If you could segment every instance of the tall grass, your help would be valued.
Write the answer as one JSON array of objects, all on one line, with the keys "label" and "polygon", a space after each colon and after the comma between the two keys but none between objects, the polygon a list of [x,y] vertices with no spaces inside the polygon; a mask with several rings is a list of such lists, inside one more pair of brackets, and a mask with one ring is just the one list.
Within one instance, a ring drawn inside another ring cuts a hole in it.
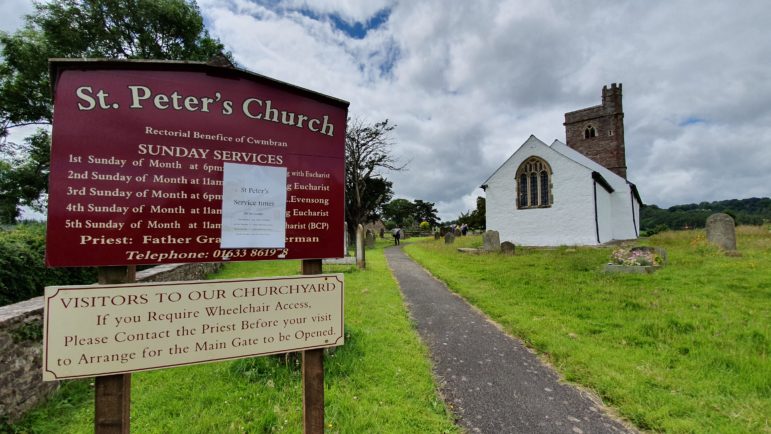
[{"label": "tall grass", "polygon": [[461,254],[455,247],[482,245],[479,237],[461,237],[455,245],[433,242],[407,246],[406,251],[455,291],[542,354],[569,380],[593,389],[635,425],[646,430],[679,433],[771,433],[771,365],[768,358],[771,339],[771,233],[764,227],[739,227],[737,244],[743,256],[732,258],[706,242],[704,231],[665,232],[641,243],[667,248],[670,264],[651,275],[604,274],[600,269],[610,256],[610,248],[518,249],[515,256]]}]

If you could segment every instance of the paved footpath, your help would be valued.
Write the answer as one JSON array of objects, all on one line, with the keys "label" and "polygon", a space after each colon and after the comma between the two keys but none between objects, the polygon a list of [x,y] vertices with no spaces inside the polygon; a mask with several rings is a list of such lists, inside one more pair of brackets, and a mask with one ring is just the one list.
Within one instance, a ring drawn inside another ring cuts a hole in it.
[{"label": "paved footpath", "polygon": [[560,383],[557,374],[544,364],[519,341],[509,337],[444,285],[407,257],[399,247],[386,248],[386,258],[401,288],[418,331],[430,350],[435,373],[438,377],[443,395],[463,426],[471,433],[567,433],[574,434],[615,433],[631,433],[635,432],[606,415],[600,404],[574,387]]}]

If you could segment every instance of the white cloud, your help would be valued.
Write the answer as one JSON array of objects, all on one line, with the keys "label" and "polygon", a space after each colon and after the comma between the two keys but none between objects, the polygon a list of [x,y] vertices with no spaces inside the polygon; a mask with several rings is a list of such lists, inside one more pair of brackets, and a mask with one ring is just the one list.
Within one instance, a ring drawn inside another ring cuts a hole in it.
[{"label": "white cloud", "polygon": [[[771,12],[762,1],[743,3],[741,8],[725,3],[705,3],[688,0],[672,2],[573,2],[484,1],[358,2],[332,1],[320,2],[284,1],[281,6],[307,7],[320,14],[337,14],[347,20],[364,22],[387,6],[392,12],[385,24],[362,39],[350,38],[327,22],[283,14],[261,16],[244,24],[234,17],[218,17],[220,8],[208,0],[202,8],[214,21],[213,33],[234,49],[235,57],[262,73],[268,63],[269,75],[351,100],[351,113],[373,120],[389,118],[399,125],[395,132],[397,157],[410,162],[408,171],[390,174],[397,196],[435,202],[445,220],[473,208],[479,185],[532,133],[548,143],[554,139],[564,140],[563,113],[600,103],[602,85],[623,81],[627,152],[630,180],[637,183],[645,202],[666,206],[686,202],[769,195],[771,138],[765,130],[771,115],[767,102],[771,99],[771,37],[764,29]],[[397,53],[391,73],[379,71],[387,55]],[[271,35],[269,56],[263,52],[265,35]]]},{"label": "white cloud", "polygon": [[[614,82],[623,82],[627,160],[630,180],[636,183],[645,202],[668,206],[679,203],[771,195],[771,135],[767,127],[771,122],[771,34],[766,29],[771,10],[763,0],[733,3],[689,0],[639,2],[484,0],[361,1],[347,0],[286,0],[280,1],[204,0],[198,1],[212,35],[221,39],[246,69],[351,101],[351,114],[374,122],[388,117],[396,124],[394,152],[401,161],[410,162],[406,172],[388,174],[398,197],[435,202],[445,221],[474,208],[480,185],[531,133],[548,143],[555,139],[564,140],[563,113],[600,103],[601,86]],[[331,15],[349,24],[366,23],[383,10],[390,10],[387,20],[358,39],[335,27]],[[2,18],[7,20],[16,13],[4,4]]]}]

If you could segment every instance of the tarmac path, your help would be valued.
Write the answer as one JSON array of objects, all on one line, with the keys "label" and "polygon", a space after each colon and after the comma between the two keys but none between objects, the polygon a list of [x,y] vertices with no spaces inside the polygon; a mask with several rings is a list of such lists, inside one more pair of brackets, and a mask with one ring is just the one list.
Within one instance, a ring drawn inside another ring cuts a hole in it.
[{"label": "tarmac path", "polygon": [[385,252],[389,265],[400,286],[417,329],[424,343],[429,347],[434,369],[444,398],[458,419],[458,423],[472,433],[547,433],[592,434],[636,432],[607,415],[601,404],[592,399],[590,395],[560,381],[553,369],[546,366],[518,340],[507,335],[475,309],[405,255],[400,247],[390,247]]}]

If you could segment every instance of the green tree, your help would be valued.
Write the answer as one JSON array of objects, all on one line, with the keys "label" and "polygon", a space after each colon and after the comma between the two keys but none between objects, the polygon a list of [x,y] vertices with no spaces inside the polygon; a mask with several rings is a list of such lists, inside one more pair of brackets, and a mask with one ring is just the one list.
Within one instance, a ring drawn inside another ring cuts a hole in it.
[{"label": "green tree", "polygon": [[[204,26],[200,11],[195,3],[189,0],[53,0],[48,2],[35,4],[35,13],[26,16],[25,26],[14,34],[0,32],[0,139],[2,157],[8,164],[0,165],[3,197],[1,218],[3,222],[14,222],[19,212],[7,212],[8,204],[27,204],[36,202],[47,189],[48,152],[42,152],[42,140],[48,140],[48,133],[39,130],[32,139],[21,146],[7,143],[8,130],[25,125],[50,125],[52,118],[52,102],[48,71],[48,58],[81,58],[207,60],[223,52],[224,46],[216,39],[210,37]],[[12,184],[28,179],[32,169],[38,181],[25,186]]]},{"label": "green tree", "polygon": [[760,198],[735,199],[720,201],[677,205],[664,209],[654,205],[643,205],[640,211],[641,230],[648,234],[652,234],[662,230],[663,228],[682,229],[686,227],[693,228],[700,228],[705,226],[706,219],[712,214],[719,212],[727,213],[733,217],[737,225],[759,225],[766,221],[771,220],[771,198]]},{"label": "green tree", "polygon": [[415,221],[416,208],[414,203],[406,199],[398,198],[400,199],[395,199],[388,203],[383,205],[382,210],[383,217],[388,220],[394,222],[397,226],[402,227],[406,226],[407,223]]},{"label": "green tree", "polygon": [[486,226],[486,202],[485,198],[480,196],[476,200],[476,209],[465,213],[461,213],[460,217],[457,220],[457,224],[466,224],[472,228],[484,229]]},{"label": "green tree", "polygon": [[392,183],[383,177],[381,171],[386,170],[399,171],[404,169],[405,165],[400,165],[390,152],[393,141],[390,134],[395,127],[386,120],[370,125],[358,119],[349,119],[346,134],[345,150],[346,172],[345,189],[346,197],[345,220],[348,225],[350,239],[355,239],[355,230],[358,225],[377,219],[382,206],[392,198]]},{"label": "green tree", "polygon": [[437,226],[440,220],[437,215],[438,211],[435,207],[435,203],[425,201],[417,199],[414,201],[415,211],[415,220],[421,222],[428,222],[431,227]]}]

